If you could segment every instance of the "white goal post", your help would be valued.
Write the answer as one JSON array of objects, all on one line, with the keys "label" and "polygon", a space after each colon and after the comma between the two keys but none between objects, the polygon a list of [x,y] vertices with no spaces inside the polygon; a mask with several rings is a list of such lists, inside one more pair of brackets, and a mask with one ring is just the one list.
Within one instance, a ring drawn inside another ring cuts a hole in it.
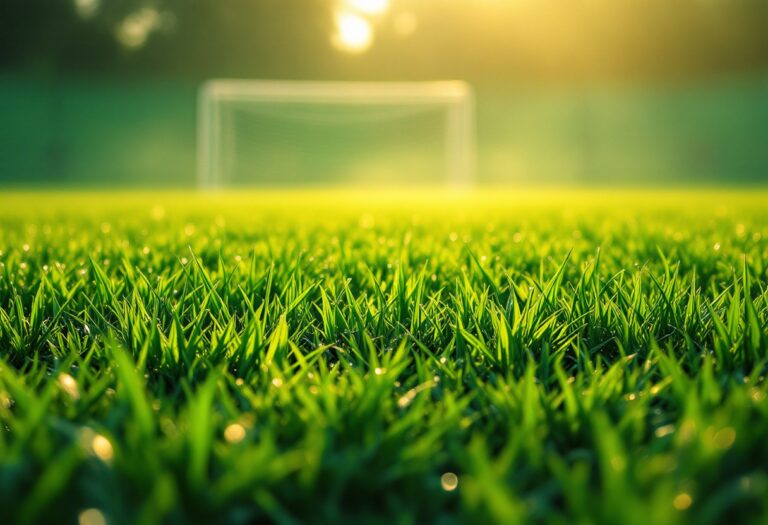
[{"label": "white goal post", "polygon": [[227,147],[227,129],[226,107],[247,104],[257,104],[278,110],[281,105],[302,104],[337,107],[365,106],[386,107],[421,107],[445,111],[444,152],[444,179],[447,185],[466,188],[475,182],[475,132],[474,95],[471,87],[462,81],[398,82],[331,82],[309,81],[235,80],[210,80],[202,86],[199,93],[198,122],[198,184],[203,189],[217,189],[228,184],[223,175],[222,157]]}]

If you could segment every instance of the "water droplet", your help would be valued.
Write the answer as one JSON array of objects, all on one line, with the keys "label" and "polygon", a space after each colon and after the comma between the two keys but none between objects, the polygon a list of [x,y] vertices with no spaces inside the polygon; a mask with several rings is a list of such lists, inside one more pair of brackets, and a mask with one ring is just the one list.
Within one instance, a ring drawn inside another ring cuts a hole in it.
[{"label": "water droplet", "polygon": [[80,525],[106,525],[107,521],[103,513],[99,510],[94,508],[90,508],[83,511],[79,514],[78,520]]},{"label": "water droplet", "polygon": [[240,423],[234,423],[227,426],[224,432],[224,436],[226,440],[230,443],[238,443],[244,439],[246,434],[246,430]]},{"label": "water droplet", "polygon": [[724,427],[715,433],[713,440],[716,447],[723,449],[727,449],[731,447],[734,443],[736,438],[736,434],[735,430],[731,427]]},{"label": "water droplet", "polygon": [[447,472],[442,475],[440,480],[443,490],[450,492],[456,490],[459,482],[458,477],[455,473]]},{"label": "water droplet", "polygon": [[80,398],[79,389],[76,380],[70,375],[65,373],[58,376],[58,381],[59,385],[62,390],[73,399],[76,400]]},{"label": "water droplet", "polygon": [[96,433],[91,442],[91,449],[94,455],[104,462],[108,462],[112,460],[114,453],[112,445],[108,439],[102,435]]},{"label": "water droplet", "polygon": [[671,425],[667,425],[657,428],[655,432],[656,437],[661,438],[671,434],[674,433],[675,429],[674,425],[669,424]]},{"label": "water droplet", "polygon": [[688,509],[691,505],[693,501],[691,496],[685,492],[681,492],[675,496],[673,501],[673,505],[675,509],[680,511]]}]

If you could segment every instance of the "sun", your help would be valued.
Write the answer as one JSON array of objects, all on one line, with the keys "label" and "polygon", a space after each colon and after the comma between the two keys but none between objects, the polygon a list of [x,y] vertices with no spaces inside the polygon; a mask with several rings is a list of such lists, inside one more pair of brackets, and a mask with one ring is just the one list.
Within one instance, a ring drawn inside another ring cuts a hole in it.
[{"label": "sun", "polygon": [[363,17],[359,15],[345,10],[342,10],[336,13],[335,19],[336,31],[332,39],[334,46],[343,51],[356,54],[364,52],[369,49],[373,42],[373,29],[371,23]]}]

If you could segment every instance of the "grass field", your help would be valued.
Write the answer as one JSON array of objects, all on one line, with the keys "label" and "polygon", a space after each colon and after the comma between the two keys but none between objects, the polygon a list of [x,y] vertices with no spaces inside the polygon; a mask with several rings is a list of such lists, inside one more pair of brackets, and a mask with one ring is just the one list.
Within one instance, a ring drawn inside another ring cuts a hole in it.
[{"label": "grass field", "polygon": [[768,523],[768,387],[764,381],[768,352],[768,193],[543,192],[485,192],[472,196],[419,193],[403,198],[330,191],[316,194],[279,193],[203,196],[192,194],[4,194],[0,196],[0,518],[4,523],[324,523],[448,524],[457,523]]}]

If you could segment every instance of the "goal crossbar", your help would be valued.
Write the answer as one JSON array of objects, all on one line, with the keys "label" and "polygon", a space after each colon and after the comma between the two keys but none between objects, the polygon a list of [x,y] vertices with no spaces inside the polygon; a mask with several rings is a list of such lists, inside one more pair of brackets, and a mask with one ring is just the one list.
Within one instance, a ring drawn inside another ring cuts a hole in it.
[{"label": "goal crossbar", "polygon": [[444,107],[446,112],[446,138],[445,145],[447,181],[451,186],[466,187],[474,183],[475,159],[475,130],[474,95],[471,87],[462,81],[398,82],[337,82],[315,81],[229,80],[210,80],[201,87],[198,105],[198,181],[201,188],[213,189],[220,186],[219,167],[219,158],[221,147],[222,105],[234,102],[253,102],[279,105],[297,103],[340,105],[407,105]]}]

